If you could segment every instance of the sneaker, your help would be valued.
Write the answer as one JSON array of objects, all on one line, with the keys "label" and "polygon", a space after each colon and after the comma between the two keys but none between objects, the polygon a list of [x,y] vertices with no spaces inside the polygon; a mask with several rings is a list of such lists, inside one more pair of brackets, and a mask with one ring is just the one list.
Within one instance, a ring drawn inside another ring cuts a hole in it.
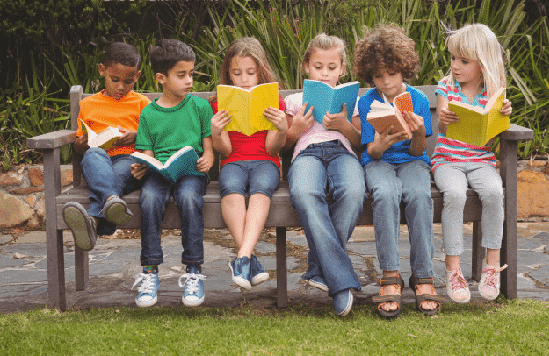
[{"label": "sneaker", "polygon": [[468,284],[464,277],[460,268],[458,268],[451,271],[446,270],[446,291],[451,300],[458,303],[466,303],[470,301],[471,295]]},{"label": "sneaker", "polygon": [[322,276],[317,275],[307,280],[307,283],[311,286],[322,290],[326,292],[329,292],[329,288],[326,283]]},{"label": "sneaker", "polygon": [[346,316],[350,311],[352,306],[353,300],[353,296],[350,288],[339,292],[333,296],[333,303],[335,311],[338,316]]},{"label": "sneaker", "polygon": [[[194,307],[199,305],[203,303],[205,298],[204,286],[203,281],[206,277],[201,274],[201,270],[199,266],[187,266],[186,273],[181,276],[178,281],[178,285],[184,289],[184,294],[182,300],[184,305],[190,307]],[[184,283],[181,281],[185,279]]]},{"label": "sneaker", "polygon": [[149,272],[145,267],[142,273],[137,274],[133,285],[131,289],[132,289],[140,282],[142,283],[138,288],[138,294],[135,300],[137,307],[149,307],[154,305],[157,301],[157,294],[160,282],[158,276],[158,270],[154,270],[153,272]]},{"label": "sneaker", "polygon": [[246,255],[241,258],[236,258],[232,261],[229,262],[229,268],[231,269],[232,277],[233,282],[239,286],[246,289],[251,289],[250,275],[251,273],[251,261]]},{"label": "sneaker", "polygon": [[486,264],[485,258],[482,262],[481,280],[478,287],[479,292],[484,299],[489,300],[495,300],[500,292],[500,272],[506,268],[507,268],[507,264],[502,267],[491,266]]},{"label": "sneaker", "polygon": [[97,240],[97,235],[95,221],[92,217],[90,217],[82,205],[76,202],[68,202],[63,206],[62,213],[63,219],[72,233],[76,246],[85,251],[88,251],[94,248]]},{"label": "sneaker", "polygon": [[250,261],[251,265],[251,285],[255,286],[256,285],[261,283],[269,279],[269,273],[265,271],[263,267],[260,263],[257,257],[253,254],[252,253]]},{"label": "sneaker", "polygon": [[126,202],[117,196],[113,196],[112,198],[108,199],[103,208],[100,214],[103,215],[108,222],[118,225],[123,225],[130,221],[133,217],[133,213],[128,209]]}]

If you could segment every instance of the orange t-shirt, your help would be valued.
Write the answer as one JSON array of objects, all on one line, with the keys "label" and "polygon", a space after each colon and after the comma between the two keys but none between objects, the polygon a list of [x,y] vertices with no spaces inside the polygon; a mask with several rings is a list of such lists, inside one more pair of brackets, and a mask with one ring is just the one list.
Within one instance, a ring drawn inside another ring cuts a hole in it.
[{"label": "orange t-shirt", "polygon": [[[85,122],[90,129],[98,133],[103,131],[109,126],[120,128],[127,130],[137,131],[138,127],[141,110],[151,102],[148,98],[140,94],[131,91],[119,100],[105,95],[104,90],[84,99],[80,103],[80,110],[78,118]],[[128,146],[114,146],[106,152],[110,157],[120,154],[132,154],[135,150],[134,145]],[[77,136],[79,137],[83,135],[81,120],[78,120]]]}]

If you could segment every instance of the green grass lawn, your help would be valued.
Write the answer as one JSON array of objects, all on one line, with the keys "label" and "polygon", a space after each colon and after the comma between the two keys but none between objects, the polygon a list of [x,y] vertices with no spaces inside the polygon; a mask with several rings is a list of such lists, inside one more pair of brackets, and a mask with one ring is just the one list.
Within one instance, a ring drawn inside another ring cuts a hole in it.
[{"label": "green grass lawn", "polygon": [[406,305],[398,319],[388,321],[379,317],[372,305],[357,305],[345,319],[335,316],[331,307],[315,308],[304,305],[293,305],[284,310],[254,309],[248,307],[230,308],[165,308],[153,307],[148,309],[116,308],[61,312],[48,309],[0,315],[0,355],[266,355],[449,355],[543,355],[549,353],[549,303],[529,301],[475,302],[465,305],[445,303],[438,316],[426,317],[415,311],[413,305]]}]

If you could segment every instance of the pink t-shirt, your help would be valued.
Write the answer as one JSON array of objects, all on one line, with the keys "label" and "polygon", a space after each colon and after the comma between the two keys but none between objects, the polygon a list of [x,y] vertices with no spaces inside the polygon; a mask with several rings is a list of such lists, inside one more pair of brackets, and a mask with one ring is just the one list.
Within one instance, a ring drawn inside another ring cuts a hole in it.
[{"label": "pink t-shirt", "polygon": [[[337,131],[326,130],[321,124],[315,121],[309,130],[306,131],[299,139],[296,144],[293,155],[292,161],[296,158],[299,153],[310,145],[335,140],[340,140],[345,147],[354,155],[356,156],[352,149],[349,141],[341,132]],[[288,115],[295,116],[303,104],[303,93],[296,93],[285,97],[286,108],[286,112]],[[356,104],[353,113],[352,117],[359,116]]]}]

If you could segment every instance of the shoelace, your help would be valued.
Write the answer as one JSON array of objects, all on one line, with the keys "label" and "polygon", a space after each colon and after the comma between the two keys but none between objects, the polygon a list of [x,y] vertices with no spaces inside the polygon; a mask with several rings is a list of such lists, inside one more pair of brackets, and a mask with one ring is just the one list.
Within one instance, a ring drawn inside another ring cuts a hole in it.
[{"label": "shoelace", "polygon": [[[179,278],[178,283],[179,287],[185,288],[185,291],[190,294],[194,294],[198,292],[199,290],[198,280],[203,280],[207,277],[201,274],[189,273],[185,273]],[[185,277],[185,283],[182,283],[182,279],[184,279]]]},{"label": "shoelace", "polygon": [[154,278],[154,274],[148,273],[140,273],[135,276],[135,280],[133,285],[131,289],[133,290],[134,287],[140,282],[142,282],[141,286],[138,287],[138,292],[143,293],[150,293],[154,292],[154,285],[155,287]]},{"label": "shoelace", "polygon": [[458,268],[454,270],[453,269],[450,279],[452,290],[454,291],[458,289],[464,289],[468,288],[468,284],[466,280],[463,278],[462,273],[460,268]]},{"label": "shoelace", "polygon": [[498,278],[497,277],[499,272],[503,271],[504,269],[508,267],[507,263],[505,266],[499,267],[487,266],[483,269],[482,273],[486,273],[485,283],[486,285],[497,289]]}]

